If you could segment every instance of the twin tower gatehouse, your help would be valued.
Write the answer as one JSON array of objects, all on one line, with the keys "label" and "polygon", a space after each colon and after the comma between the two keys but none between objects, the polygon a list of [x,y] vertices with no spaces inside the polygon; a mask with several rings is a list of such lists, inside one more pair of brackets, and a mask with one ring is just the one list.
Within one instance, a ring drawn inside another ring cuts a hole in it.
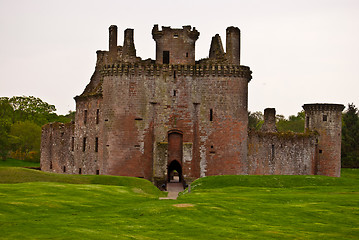
[{"label": "twin tower gatehouse", "polygon": [[52,123],[43,127],[41,150],[41,167],[43,171],[76,174],[101,174],[140,177],[152,181],[158,186],[165,186],[175,173],[183,184],[191,182],[197,178],[211,175],[244,174],[319,174],[331,176],[340,176],[341,112],[345,106],[336,104],[307,104],[303,106],[306,113],[306,134],[286,134],[278,133],[275,128],[275,109],[266,109],[265,114],[266,121],[260,132],[248,132],[248,84],[252,78],[249,67],[240,65],[240,30],[235,27],[228,27],[226,33],[226,50],[225,52],[219,34],[213,37],[208,58],[195,61],[195,43],[199,36],[199,32],[190,26],[177,29],[155,25],[152,30],[152,36],[156,43],[156,59],[143,60],[136,55],[133,29],[125,29],[123,46],[117,45],[117,26],[109,26],[109,51],[97,51],[97,61],[94,74],[82,94],[75,97],[76,103],[75,122],[67,124]]}]

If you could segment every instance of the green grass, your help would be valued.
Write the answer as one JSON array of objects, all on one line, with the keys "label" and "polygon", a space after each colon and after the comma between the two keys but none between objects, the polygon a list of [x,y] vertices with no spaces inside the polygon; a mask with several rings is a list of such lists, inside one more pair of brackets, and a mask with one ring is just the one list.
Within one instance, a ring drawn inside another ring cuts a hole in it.
[{"label": "green grass", "polygon": [[40,163],[38,162],[32,162],[20,160],[8,158],[4,161],[0,159],[0,167],[40,167]]},{"label": "green grass", "polygon": [[32,170],[17,168],[0,168],[0,212],[0,239],[7,239],[168,239],[172,238],[183,239],[358,239],[359,233],[359,169],[343,169],[341,179],[321,176],[216,176],[199,179],[192,184],[191,192],[186,191],[176,200],[158,200],[159,192],[148,182],[142,179],[105,176],[81,176],[44,173]]}]

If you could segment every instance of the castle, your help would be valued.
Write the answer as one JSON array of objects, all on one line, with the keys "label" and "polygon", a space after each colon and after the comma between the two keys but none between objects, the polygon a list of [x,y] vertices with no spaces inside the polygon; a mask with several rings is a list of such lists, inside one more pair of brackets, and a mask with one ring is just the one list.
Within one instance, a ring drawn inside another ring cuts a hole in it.
[{"label": "castle", "polygon": [[132,176],[148,179],[158,186],[164,186],[175,173],[179,175],[179,180],[183,183],[189,183],[198,178],[211,175],[267,174],[304,175],[316,174],[340,177],[341,125],[341,113],[345,106],[338,104],[307,104],[303,106],[306,114],[305,133],[277,133],[275,126],[275,109],[269,108],[265,110],[265,122],[261,131],[253,132],[248,130],[248,84],[251,79],[250,67],[240,65],[240,30],[236,27],[228,27],[226,31],[226,52],[218,34],[212,38],[208,58],[195,61],[195,43],[199,36],[199,32],[190,26],[185,26],[181,29],[153,26],[152,35],[156,45],[156,59],[143,60],[136,55],[133,29],[125,29],[123,46],[117,45],[117,26],[109,26],[109,51],[97,51],[97,61],[94,74],[82,94],[76,97],[76,111],[75,122],[67,124],[53,123],[44,126],[42,132],[41,155],[41,170],[51,172],[77,174],[98,174]]}]

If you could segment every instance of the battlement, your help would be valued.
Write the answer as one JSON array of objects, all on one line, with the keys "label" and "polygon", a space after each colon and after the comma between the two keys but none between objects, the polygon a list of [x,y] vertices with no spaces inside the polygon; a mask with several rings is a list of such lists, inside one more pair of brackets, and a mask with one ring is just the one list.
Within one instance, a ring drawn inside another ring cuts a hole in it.
[{"label": "battlement", "polygon": [[338,111],[342,112],[344,110],[345,106],[341,104],[337,104],[321,103],[317,103],[313,104],[305,104],[303,105],[303,109],[306,111]]},{"label": "battlement", "polygon": [[200,64],[190,65],[182,64],[168,65],[164,64],[128,63],[123,63],[125,64],[109,65],[104,66],[101,70],[101,74],[104,76],[132,75],[158,76],[163,74],[167,74],[170,76],[176,75],[177,76],[211,76],[234,77],[242,77],[247,78],[249,82],[252,77],[250,68],[246,66],[230,65],[211,64],[205,65]]}]

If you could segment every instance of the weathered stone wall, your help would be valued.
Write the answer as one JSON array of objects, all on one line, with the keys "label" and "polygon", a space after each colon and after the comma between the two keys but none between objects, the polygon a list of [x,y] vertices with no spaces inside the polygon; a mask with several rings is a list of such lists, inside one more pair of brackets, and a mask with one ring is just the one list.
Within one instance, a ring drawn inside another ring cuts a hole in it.
[{"label": "weathered stone wall", "polygon": [[315,174],[315,170],[314,165],[315,161],[316,139],[316,135],[312,133],[305,134],[297,133],[251,132],[250,131],[248,139],[248,153],[249,169],[248,174],[255,175],[311,175]]},{"label": "weathered stone wall", "polygon": [[49,172],[64,173],[77,173],[74,167],[74,152],[73,148],[74,134],[74,124],[72,123],[65,124],[59,123],[52,123],[43,126],[42,130],[41,149],[41,170]]}]

